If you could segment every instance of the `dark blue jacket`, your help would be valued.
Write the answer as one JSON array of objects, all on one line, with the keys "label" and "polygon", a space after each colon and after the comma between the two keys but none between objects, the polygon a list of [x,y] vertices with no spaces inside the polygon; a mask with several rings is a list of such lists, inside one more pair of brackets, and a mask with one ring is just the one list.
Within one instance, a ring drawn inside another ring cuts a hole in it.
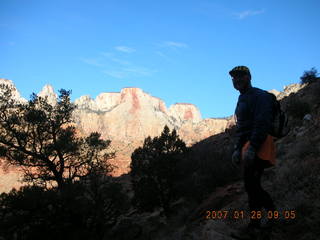
[{"label": "dark blue jacket", "polygon": [[272,122],[272,99],[270,94],[265,91],[258,88],[251,87],[244,93],[240,94],[235,112],[236,118],[236,149],[241,149],[244,144],[249,140],[251,145],[257,150],[259,149],[261,145],[265,140],[268,133],[270,133]]}]

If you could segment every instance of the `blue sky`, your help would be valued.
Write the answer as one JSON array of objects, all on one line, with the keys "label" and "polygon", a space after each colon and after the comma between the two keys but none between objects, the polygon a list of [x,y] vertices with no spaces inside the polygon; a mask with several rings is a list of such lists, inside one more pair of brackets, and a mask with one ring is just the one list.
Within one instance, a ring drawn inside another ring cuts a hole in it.
[{"label": "blue sky", "polygon": [[89,95],[94,99],[100,92],[118,92],[125,87],[137,87],[154,96],[163,99],[168,107],[172,104],[179,102],[193,103],[200,109],[203,118],[222,117],[233,114],[238,95],[227,72],[236,65],[246,65],[251,69],[253,85],[267,90],[272,89],[282,90],[284,85],[299,82],[304,71],[315,67],[319,70],[320,37],[319,33],[320,13],[320,2],[316,0],[269,1],[205,0],[148,1],[144,0],[92,0],[88,1],[76,0],[0,0],[0,78],[7,78],[14,82],[23,97],[28,98],[32,92],[39,92],[45,84],[51,84],[56,91],[61,88],[72,89],[72,100],[84,95]]}]

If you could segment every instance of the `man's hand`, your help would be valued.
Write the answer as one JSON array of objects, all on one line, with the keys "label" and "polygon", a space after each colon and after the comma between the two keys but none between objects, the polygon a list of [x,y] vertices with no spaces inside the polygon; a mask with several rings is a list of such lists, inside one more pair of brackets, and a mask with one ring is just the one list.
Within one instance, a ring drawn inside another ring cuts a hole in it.
[{"label": "man's hand", "polygon": [[256,154],[256,150],[250,145],[248,149],[244,154],[244,161],[245,167],[252,167],[254,164],[254,162]]},{"label": "man's hand", "polygon": [[232,164],[235,168],[239,167],[241,160],[241,154],[240,150],[236,150],[233,152],[232,159]]}]

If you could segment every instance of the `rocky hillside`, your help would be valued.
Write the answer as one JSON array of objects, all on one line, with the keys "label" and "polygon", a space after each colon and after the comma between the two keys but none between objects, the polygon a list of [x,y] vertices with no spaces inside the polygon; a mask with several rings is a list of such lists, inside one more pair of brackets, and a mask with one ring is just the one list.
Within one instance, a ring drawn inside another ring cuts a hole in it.
[{"label": "rocky hillside", "polygon": [[[235,128],[231,127],[224,132],[205,139],[192,146],[189,162],[197,165],[187,181],[188,186],[186,190],[191,192],[189,197],[182,198],[173,204],[175,213],[167,219],[158,211],[142,214],[131,212],[127,215],[122,217],[115,229],[117,239],[133,239],[204,240],[210,239],[219,240],[234,240],[231,234],[249,222],[250,214],[248,207],[248,200],[244,188],[241,171],[233,169],[230,165]],[[260,231],[254,239],[262,239],[283,240],[287,239],[302,240],[314,240],[319,239],[320,231],[320,199],[319,177],[320,163],[320,81],[307,85],[296,84],[285,88],[288,92],[278,93],[281,100],[281,105],[288,115],[291,130],[288,135],[276,141],[277,155],[277,161],[275,166],[266,170],[262,178],[262,185],[270,194],[276,205],[278,217],[274,217],[275,225],[272,231]],[[123,176],[120,181],[129,184],[129,176]],[[267,213],[262,211],[263,221],[265,223]],[[126,231],[119,231],[119,229],[126,229]],[[191,199],[197,199],[195,203]],[[243,210],[243,215],[239,214]]]}]

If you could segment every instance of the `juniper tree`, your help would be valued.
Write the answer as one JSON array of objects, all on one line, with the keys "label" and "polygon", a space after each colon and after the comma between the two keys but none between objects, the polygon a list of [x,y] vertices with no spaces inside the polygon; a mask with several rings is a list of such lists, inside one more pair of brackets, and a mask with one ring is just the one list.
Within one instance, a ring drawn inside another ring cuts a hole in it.
[{"label": "juniper tree", "polygon": [[303,75],[300,77],[301,83],[301,84],[305,84],[305,83],[309,84],[315,82],[319,80],[318,73],[316,69],[316,68],[312,67],[314,68],[310,68],[312,69],[308,71],[304,71]]},{"label": "juniper tree", "polygon": [[46,98],[32,94],[30,100],[26,103],[17,102],[12,96],[13,87],[3,84],[0,87],[0,156],[4,161],[5,165],[12,165],[16,166],[24,172],[24,181],[45,185],[49,183],[55,182],[60,189],[65,183],[74,181],[86,176],[94,172],[99,173],[107,174],[112,171],[112,167],[108,162],[109,159],[114,157],[114,153],[107,152],[111,142],[108,140],[102,140],[99,133],[95,132],[86,137],[81,137],[77,135],[75,126],[72,119],[72,114],[76,106],[70,100],[71,91],[60,89],[58,99],[56,105],[50,105]]},{"label": "juniper tree", "polygon": [[178,163],[183,157],[187,150],[185,143],[180,139],[175,130],[171,132],[166,125],[164,129],[159,137],[152,138],[150,137],[146,138],[142,147],[137,148],[132,154],[131,171],[130,172],[132,179],[134,194],[134,202],[136,206],[142,210],[150,211],[159,206],[163,208],[166,215],[170,210],[170,204],[177,196],[176,186],[178,175]]}]

